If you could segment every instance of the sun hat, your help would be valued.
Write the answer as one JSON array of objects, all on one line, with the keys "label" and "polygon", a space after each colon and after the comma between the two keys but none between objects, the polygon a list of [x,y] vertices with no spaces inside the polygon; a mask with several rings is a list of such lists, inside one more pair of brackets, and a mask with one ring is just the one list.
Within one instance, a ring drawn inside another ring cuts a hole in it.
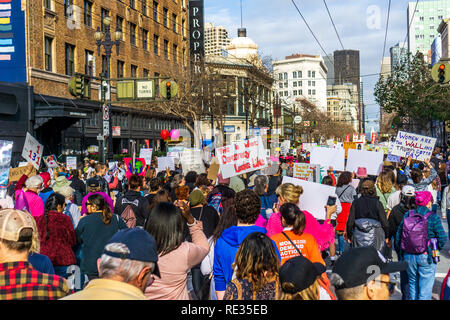
[{"label": "sun hat", "polygon": [[58,193],[58,192],[62,187],[66,186],[70,186],[70,183],[65,176],[58,176],[56,180],[52,186],[53,191]]}]

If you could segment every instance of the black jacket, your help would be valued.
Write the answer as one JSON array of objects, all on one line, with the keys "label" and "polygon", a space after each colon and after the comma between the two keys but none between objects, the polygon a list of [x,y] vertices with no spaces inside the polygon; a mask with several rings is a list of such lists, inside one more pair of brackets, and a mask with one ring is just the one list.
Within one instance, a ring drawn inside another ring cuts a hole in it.
[{"label": "black jacket", "polygon": [[389,236],[391,238],[396,236],[397,230],[403,220],[405,215],[408,211],[408,209],[401,203],[395,206],[394,206],[390,213],[388,220],[389,226],[390,231]]},{"label": "black jacket", "polygon": [[70,186],[75,190],[79,192],[80,192],[83,197],[87,194],[86,184],[81,180],[78,178],[73,177],[71,180]]},{"label": "black jacket", "polygon": [[114,213],[120,216],[124,210],[128,205],[132,206],[134,213],[136,217],[136,226],[144,226],[147,219],[149,215],[149,205],[148,201],[145,197],[141,196],[140,192],[129,190],[121,198],[117,199],[114,210]]},{"label": "black jacket", "polygon": [[355,220],[364,218],[368,219],[372,219],[380,222],[383,230],[386,236],[386,238],[390,231],[385,211],[382,204],[377,196],[370,196],[362,195],[361,197],[353,201],[350,210],[347,222],[346,229],[348,238],[352,239],[353,230],[355,226]]}]

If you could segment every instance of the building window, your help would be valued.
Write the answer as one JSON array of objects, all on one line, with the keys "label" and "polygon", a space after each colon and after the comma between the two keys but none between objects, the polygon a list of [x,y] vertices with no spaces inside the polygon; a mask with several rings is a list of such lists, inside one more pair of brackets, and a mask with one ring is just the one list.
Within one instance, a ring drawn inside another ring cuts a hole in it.
[{"label": "building window", "polygon": [[315,77],[316,72],[314,71],[312,71],[312,78],[316,78]]},{"label": "building window", "polygon": [[316,90],[314,88],[312,91],[312,95],[316,95]]},{"label": "building window", "polygon": [[177,52],[178,48],[176,44],[174,44],[173,47],[173,59],[174,63],[177,63],[178,61]]},{"label": "building window", "polygon": [[312,81],[312,86],[315,86],[316,82],[314,81]]},{"label": "building window", "polygon": [[293,78],[296,79],[297,77],[297,73],[295,70],[293,73]]},{"label": "building window", "polygon": [[92,27],[92,2],[87,0],[84,0],[84,24],[89,27]]},{"label": "building window", "polygon": [[147,15],[147,0],[141,0],[142,2],[142,12],[146,17]]},{"label": "building window", "polygon": [[297,96],[297,90],[294,90],[293,93],[294,96]]},{"label": "building window", "polygon": [[299,95],[302,95],[303,94],[302,90],[298,90]]},{"label": "building window", "polygon": [[282,89],[283,88],[283,84],[281,81],[279,84],[279,88]]},{"label": "building window", "polygon": [[279,80],[283,80],[283,75],[281,72],[279,75]]},{"label": "building window", "polygon": [[153,20],[156,22],[158,22],[158,9],[159,5],[158,2],[154,1],[153,2]]},{"label": "building window", "polygon": [[311,86],[311,81],[308,81],[308,86]]},{"label": "building window", "polygon": [[302,81],[298,81],[298,86],[302,86]]},{"label": "building window", "polygon": [[288,78],[288,74],[286,73],[284,73],[284,80],[287,80]]},{"label": "building window", "polygon": [[[66,18],[72,15],[69,13],[72,12],[73,0],[64,0],[64,14]],[[70,11],[69,9],[70,7]]]},{"label": "building window", "polygon": [[153,38],[154,46],[154,51],[155,55],[159,55],[159,37],[158,35],[154,35],[154,40]]},{"label": "building window", "polygon": [[149,70],[144,68],[143,71],[143,76],[144,78],[148,78],[149,76]]},{"label": "building window", "polygon": [[85,51],[85,74],[86,74],[92,77],[94,74],[94,54],[92,51],[86,50]]},{"label": "building window", "polygon": [[136,46],[136,25],[132,23],[130,23],[130,43],[135,46]]},{"label": "building window", "polygon": [[185,35],[185,19],[182,19],[182,24],[181,25],[182,31],[181,31],[183,38]]},{"label": "building window", "polygon": [[52,10],[52,4],[51,2],[53,1],[49,0],[44,0],[44,8],[50,10]]},{"label": "building window", "polygon": [[168,40],[164,40],[164,55],[165,59],[168,59],[168,53],[169,55],[168,50],[169,44]]},{"label": "building window", "polygon": [[103,8],[101,8],[101,31],[104,32],[105,30],[105,26],[103,22],[104,18],[107,16],[109,16],[109,11]]},{"label": "building window", "polygon": [[132,78],[136,78],[137,76],[137,71],[138,67],[134,65],[131,65],[131,76]]},{"label": "building window", "polygon": [[123,38],[119,39],[123,41],[124,37],[123,27],[123,23],[124,19],[122,17],[118,16],[116,16],[116,26],[119,32],[120,31],[122,35],[122,37]]},{"label": "building window", "polygon": [[142,45],[144,50],[148,51],[148,31],[144,29],[142,29]]},{"label": "building window", "polygon": [[176,14],[172,14],[172,28],[175,33],[177,32],[177,16]]},{"label": "building window", "polygon": [[297,87],[297,82],[295,80],[293,83],[293,87]]},{"label": "building window", "polygon": [[135,9],[135,0],[130,0],[130,7],[133,9]]},{"label": "building window", "polygon": [[124,76],[124,61],[118,60],[117,63],[117,78],[123,78]]},{"label": "building window", "polygon": [[52,61],[53,57],[53,39],[49,37],[45,37],[44,40],[44,45],[45,65],[45,70],[48,71],[53,71],[53,65]]},{"label": "building window", "polygon": [[163,8],[163,25],[166,27],[168,27],[168,10],[167,8]]},{"label": "building window", "polygon": [[73,76],[75,72],[75,46],[67,43],[65,45],[65,57],[66,75]]}]

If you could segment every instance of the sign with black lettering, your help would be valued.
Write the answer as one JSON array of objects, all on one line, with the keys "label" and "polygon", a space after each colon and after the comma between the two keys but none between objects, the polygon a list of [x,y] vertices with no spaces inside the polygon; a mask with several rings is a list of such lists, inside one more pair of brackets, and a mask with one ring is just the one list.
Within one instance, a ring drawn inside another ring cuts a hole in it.
[{"label": "sign with black lettering", "polygon": [[204,45],[204,0],[189,0],[189,21],[190,43],[190,51],[192,66],[194,73],[201,73],[203,60],[205,54]]}]

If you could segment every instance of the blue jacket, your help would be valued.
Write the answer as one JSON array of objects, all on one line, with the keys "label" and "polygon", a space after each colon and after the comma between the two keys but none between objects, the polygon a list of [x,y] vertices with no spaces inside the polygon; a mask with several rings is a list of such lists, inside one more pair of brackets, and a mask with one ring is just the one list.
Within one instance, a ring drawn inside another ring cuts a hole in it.
[{"label": "blue jacket", "polygon": [[28,261],[33,267],[35,269],[42,273],[49,274],[55,274],[55,271],[53,265],[51,261],[47,256],[37,253],[30,253],[28,257]]},{"label": "blue jacket", "polygon": [[430,176],[427,178],[423,178],[419,183],[415,184],[411,178],[411,172],[410,167],[406,166],[405,169],[405,175],[407,176],[408,180],[408,184],[413,186],[414,187],[416,192],[419,191],[426,191],[429,184],[430,185],[437,176],[437,172],[434,168],[430,168]]},{"label": "blue jacket", "polygon": [[[232,264],[234,263],[236,254],[240,245],[249,234],[256,232],[260,232],[266,234],[266,229],[256,226],[233,226],[223,231],[221,236],[217,241],[214,248],[214,256],[213,273],[215,284],[215,289],[218,291],[225,291],[228,283],[232,280],[233,272]],[[274,243],[274,246],[281,261],[280,255],[276,245]]]}]

